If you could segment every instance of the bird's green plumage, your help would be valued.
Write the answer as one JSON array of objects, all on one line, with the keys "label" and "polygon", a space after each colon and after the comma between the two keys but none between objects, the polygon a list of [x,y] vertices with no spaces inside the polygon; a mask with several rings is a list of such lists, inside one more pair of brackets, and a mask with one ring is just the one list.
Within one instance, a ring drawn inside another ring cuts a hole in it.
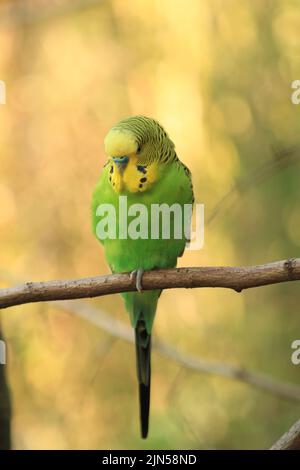
[{"label": "bird's green plumage", "polygon": [[[112,240],[108,239],[103,242],[106,258],[113,272],[130,272],[138,268],[148,270],[162,268],[170,268],[176,266],[177,258],[183,252],[186,242],[185,238],[177,240],[173,239],[164,239],[152,240],[149,232],[149,239],[136,239]],[[151,214],[151,204],[160,204],[164,203],[170,205],[177,203],[183,205],[191,202],[191,195],[186,174],[181,165],[176,162],[161,169],[161,178],[151,190],[139,194],[126,192],[121,193],[127,196],[127,206],[137,203],[144,204]],[[127,308],[129,312],[133,326],[136,324],[139,305],[143,308],[144,315],[148,331],[150,333],[159,291],[148,291],[141,293],[123,293]],[[113,188],[108,183],[109,166],[107,165],[94,192],[93,201],[93,223],[95,234],[97,223],[100,219],[95,216],[97,205],[105,203],[112,204],[116,210],[116,220],[119,220],[119,194],[114,192]],[[172,225],[169,231],[172,235]],[[132,218],[128,217],[129,223]]]},{"label": "bird's green plumage", "polygon": [[[102,204],[111,204],[115,209],[117,222],[119,218],[120,201],[118,196],[127,196],[127,207],[129,208],[134,204],[143,204],[148,210],[148,239],[118,239],[111,239],[99,240],[103,243],[106,258],[113,272],[129,272],[139,269],[148,270],[160,268],[170,268],[176,266],[177,258],[182,255],[186,242],[183,230],[181,239],[175,239],[173,232],[174,215],[171,219],[170,239],[163,239],[160,231],[158,239],[151,239],[151,208],[153,204],[166,204],[170,206],[177,203],[182,207],[193,202],[193,192],[189,170],[180,161],[175,152],[174,145],[160,125],[154,120],[141,116],[123,119],[113,128],[106,141],[107,148],[121,155],[127,151],[132,152],[129,157],[129,163],[126,173],[117,174],[118,168],[113,164],[112,155],[105,167],[93,193],[92,208],[93,227],[95,234],[99,218],[96,214],[97,207]],[[146,340],[150,336],[160,291],[156,290],[141,292],[130,292],[122,294],[132,325],[136,330],[137,343],[143,348],[143,335],[138,330],[142,331],[144,325]],[[144,380],[139,375],[139,382],[143,384]],[[128,217],[129,224],[135,217]],[[138,375],[142,373],[138,368]]]}]

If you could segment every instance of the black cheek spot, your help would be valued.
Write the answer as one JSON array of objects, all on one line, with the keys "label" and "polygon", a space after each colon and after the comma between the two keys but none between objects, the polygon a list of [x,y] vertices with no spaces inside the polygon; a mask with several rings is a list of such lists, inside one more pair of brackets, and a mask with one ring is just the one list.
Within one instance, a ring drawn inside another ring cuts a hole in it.
[{"label": "black cheek spot", "polygon": [[141,178],[140,181],[141,183],[145,183],[147,180],[147,178],[145,177]]},{"label": "black cheek spot", "polygon": [[110,176],[109,179],[110,183],[112,179]]},{"label": "black cheek spot", "polygon": [[114,170],[112,165],[110,168],[110,173],[112,174]]},{"label": "black cheek spot", "polygon": [[143,184],[139,184],[139,188],[142,188],[143,186]]},{"label": "black cheek spot", "polygon": [[144,175],[147,171],[145,167],[141,165],[137,165],[137,167],[138,171],[142,172]]}]

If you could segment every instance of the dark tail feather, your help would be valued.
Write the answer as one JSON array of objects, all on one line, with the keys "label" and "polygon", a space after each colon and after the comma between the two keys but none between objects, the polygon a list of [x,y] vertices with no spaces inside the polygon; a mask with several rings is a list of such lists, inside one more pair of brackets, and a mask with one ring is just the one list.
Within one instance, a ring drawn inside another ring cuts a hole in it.
[{"label": "dark tail feather", "polygon": [[141,434],[142,438],[146,438],[148,434],[150,399],[151,371],[151,336],[147,333],[144,320],[139,320],[135,329],[136,358],[137,368],[137,374],[139,385],[139,400],[140,412]]}]

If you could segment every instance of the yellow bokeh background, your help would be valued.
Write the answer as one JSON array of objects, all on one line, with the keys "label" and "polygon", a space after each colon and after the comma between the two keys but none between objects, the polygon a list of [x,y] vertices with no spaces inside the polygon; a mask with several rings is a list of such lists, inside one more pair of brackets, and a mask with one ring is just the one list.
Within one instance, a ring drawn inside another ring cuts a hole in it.
[{"label": "yellow bokeh background", "polygon": [[[300,248],[298,143],[300,108],[291,103],[292,81],[300,78],[300,6],[297,0],[185,0],[140,0],[58,1],[0,1],[0,80],[6,81],[6,105],[0,105],[0,281],[2,287],[25,281],[86,277],[108,272],[103,250],[91,232],[90,195],[105,162],[103,139],[110,127],[125,115],[146,114],[160,121],[175,142],[178,155],[192,171],[196,201],[205,204],[205,244],[203,250],[186,252],[178,266],[258,264],[297,256]],[[133,345],[112,336],[54,303],[25,305],[3,310],[0,318],[8,349],[7,374],[13,401],[13,447],[18,449],[215,448],[268,448],[299,416],[299,405],[237,381],[191,371],[154,351],[150,438],[146,442],[139,439],[137,393]],[[205,359],[239,365],[283,381],[299,384],[299,368],[291,364],[291,342],[299,336],[299,285],[291,283],[235,293],[225,289],[168,290],[160,299],[153,335],[184,353]],[[117,295],[84,301],[129,326],[121,298]],[[296,149],[283,158],[284,149]]]}]

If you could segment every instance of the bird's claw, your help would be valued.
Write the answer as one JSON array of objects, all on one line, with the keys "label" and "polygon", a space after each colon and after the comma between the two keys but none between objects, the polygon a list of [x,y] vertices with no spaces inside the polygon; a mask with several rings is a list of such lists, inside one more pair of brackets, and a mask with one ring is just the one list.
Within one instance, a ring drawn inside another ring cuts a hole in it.
[{"label": "bird's claw", "polygon": [[142,284],[142,279],[144,271],[144,270],[140,268],[133,270],[130,274],[130,278],[132,281],[135,277],[135,280],[136,288],[138,292],[142,292],[143,291]]}]

